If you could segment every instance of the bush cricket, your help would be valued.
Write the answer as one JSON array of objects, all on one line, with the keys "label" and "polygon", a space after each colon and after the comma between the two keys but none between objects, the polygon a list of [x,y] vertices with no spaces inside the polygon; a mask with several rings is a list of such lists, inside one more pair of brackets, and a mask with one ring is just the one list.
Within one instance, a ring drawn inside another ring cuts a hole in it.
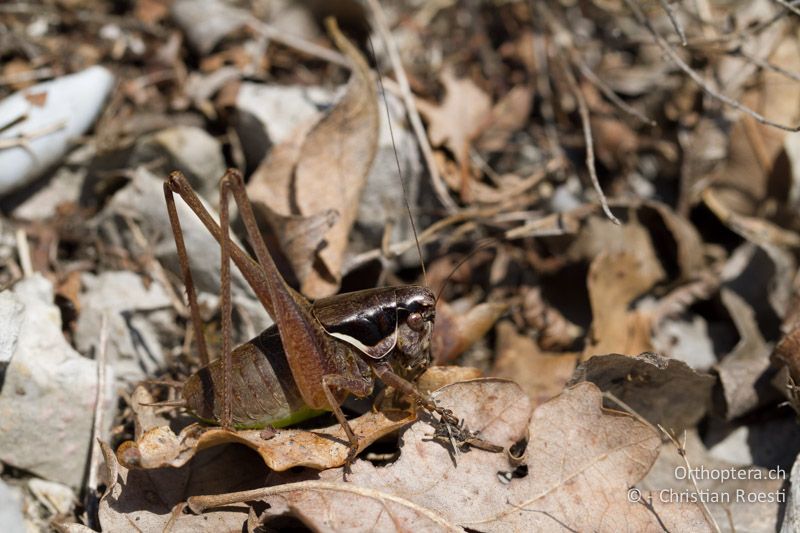
[{"label": "bush cricket", "polygon": [[[375,377],[433,414],[437,413],[452,443],[454,435],[462,443],[479,442],[450,411],[439,407],[411,382],[431,364],[430,344],[436,300],[430,288],[417,285],[380,288],[336,295],[312,303],[286,283],[277,268],[258,229],[241,174],[235,170],[228,170],[220,183],[220,224],[215,222],[181,173],[173,172],[164,184],[165,199],[188,297],[192,322],[203,367],[185,381],[182,393],[184,406],[199,419],[231,429],[281,427],[295,423],[325,411],[332,411],[348,437],[349,451],[345,464],[345,475],[357,453],[359,442],[339,406],[349,394],[359,397],[371,395]],[[194,285],[174,197],[175,193],[181,197],[214,237],[221,247],[221,280],[222,352],[220,358],[209,364]],[[236,265],[276,324],[247,342],[231,350],[231,314],[230,259]],[[256,261],[229,238],[228,195],[233,195]],[[399,179],[403,182],[398,160]]]}]

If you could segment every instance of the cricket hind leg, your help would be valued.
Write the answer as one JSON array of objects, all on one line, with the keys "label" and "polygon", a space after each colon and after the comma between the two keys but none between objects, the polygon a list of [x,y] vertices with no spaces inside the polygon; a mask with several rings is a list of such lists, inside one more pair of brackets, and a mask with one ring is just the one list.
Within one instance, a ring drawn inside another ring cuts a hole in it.
[{"label": "cricket hind leg", "polygon": [[196,291],[191,271],[180,221],[175,202],[173,189],[168,180],[164,185],[164,194],[171,227],[176,247],[181,271],[189,303],[191,320],[196,340],[199,355],[202,366],[210,363],[200,315]]},{"label": "cricket hind leg", "polygon": [[[233,428],[232,403],[233,396],[231,375],[232,369],[231,347],[232,343],[232,318],[230,260],[233,252],[234,259],[238,253],[249,259],[244,252],[232,243],[229,232],[229,222],[228,195],[230,191],[230,175],[235,172],[229,169],[220,181],[220,226],[213,225],[219,234],[208,228],[220,243],[221,259],[221,271],[220,292],[222,323],[222,410],[219,421],[223,428],[229,429]],[[196,293],[182,231],[173,195],[177,193],[204,224],[208,227],[207,219],[212,219],[191,188],[183,175],[179,173],[172,173],[164,185],[167,207],[190,305],[193,326],[195,330],[202,364],[207,365],[209,361],[207,348],[202,332],[202,321],[200,317]]]},{"label": "cricket hind leg", "polygon": [[220,240],[221,270],[220,294],[221,306],[222,354],[222,388],[223,404],[220,422],[223,428],[228,429],[233,428],[232,413],[233,392],[232,387],[232,354],[231,350],[232,338],[232,315],[231,292],[230,257],[229,210],[228,193],[230,188],[228,179],[229,173],[225,174],[220,183],[220,220],[221,236]]},{"label": "cricket hind leg", "polygon": [[[165,183],[165,190],[178,194],[198,218],[217,242],[222,243],[222,231],[220,227],[207,210],[192,188],[185,176],[179,170],[170,174]],[[258,263],[254,260],[234,242],[230,240],[229,245],[230,256],[254,291],[258,299],[269,313],[274,317],[274,309],[265,286],[267,282],[264,274]],[[229,169],[223,178],[227,182],[238,204],[239,203],[237,182],[241,182],[241,177],[237,171]],[[258,243],[255,247],[258,254]]]},{"label": "cricket hind leg", "polygon": [[359,442],[358,438],[353,431],[344,415],[334,393],[334,389],[344,392],[350,393],[358,397],[365,397],[372,393],[373,383],[371,379],[364,378],[363,376],[349,376],[338,374],[328,374],[322,377],[322,388],[335,417],[343,428],[349,441],[349,450],[344,466],[344,472],[345,480],[350,471],[350,467],[358,454]]}]

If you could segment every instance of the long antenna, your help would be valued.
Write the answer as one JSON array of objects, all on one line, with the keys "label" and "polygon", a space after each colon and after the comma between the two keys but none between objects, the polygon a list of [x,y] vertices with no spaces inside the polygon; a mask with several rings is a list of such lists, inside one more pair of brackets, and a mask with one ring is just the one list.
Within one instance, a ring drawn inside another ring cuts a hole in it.
[{"label": "long antenna", "polygon": [[415,221],[410,207],[406,185],[402,172],[394,135],[390,111],[386,94],[380,70],[371,37],[368,34],[367,38],[377,74],[381,93],[383,100],[396,163],[397,172],[403,193],[403,198],[406,209],[409,215],[411,225],[414,236],[422,270],[424,282],[426,286],[428,285],[427,276],[420,243]]},{"label": "long antenna", "polygon": [[477,242],[475,247],[467,254],[453,267],[448,275],[441,284],[435,295],[435,302],[438,302],[445,289],[452,278],[461,266],[478,253],[478,252],[498,243],[497,239],[491,237],[487,237]]}]

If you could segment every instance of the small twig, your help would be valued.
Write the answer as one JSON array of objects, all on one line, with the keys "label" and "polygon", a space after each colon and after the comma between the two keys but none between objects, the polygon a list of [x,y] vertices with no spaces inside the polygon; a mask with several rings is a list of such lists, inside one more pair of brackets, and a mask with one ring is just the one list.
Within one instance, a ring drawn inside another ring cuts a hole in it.
[{"label": "small twig", "polygon": [[446,185],[440,176],[427,135],[412,95],[409,83],[402,64],[397,46],[392,37],[385,16],[378,0],[368,0],[371,9],[376,23],[376,27],[389,57],[409,119],[422,151],[435,193],[445,209],[451,214],[458,211],[458,207],[450,196]]},{"label": "small twig", "polygon": [[66,126],[66,120],[61,120],[45,126],[32,132],[20,133],[10,138],[0,139],[0,149],[4,149],[16,147],[21,147],[27,150],[30,150],[29,145],[32,140],[53,133],[62,129]]},{"label": "small twig", "polygon": [[254,30],[270,40],[277,42],[306,54],[343,67],[350,68],[350,63],[346,57],[340,53],[316,44],[299,37],[282,32],[267,24],[251,16],[249,24]]},{"label": "small twig", "polygon": [[[98,482],[98,469],[101,459],[102,451],[100,447],[103,435],[103,413],[105,401],[106,371],[108,336],[108,317],[104,312],[101,321],[100,335],[97,359],[97,386],[94,409],[89,471],[87,483],[86,502],[87,513],[90,522],[94,522],[97,515],[97,505],[99,501],[99,495],[97,490]],[[99,524],[90,524],[91,528]],[[107,481],[113,484],[113,479]]]},{"label": "small twig", "polygon": [[133,238],[136,243],[142,250],[144,263],[152,269],[154,278],[158,280],[164,288],[171,303],[174,309],[179,316],[186,319],[189,315],[187,308],[171,283],[161,263],[157,260],[147,239],[139,226],[134,220],[130,214],[123,213],[122,217],[130,231]]},{"label": "small twig", "polygon": [[461,529],[452,525],[438,514],[427,508],[405,499],[392,494],[365,487],[361,487],[348,483],[337,483],[313,480],[315,481],[304,481],[227,494],[203,496],[193,496],[188,499],[188,503],[191,510],[196,513],[212,507],[219,507],[249,501],[260,500],[273,496],[298,491],[327,491],[344,493],[369,498],[382,502],[391,502],[410,509],[429,519],[433,523],[448,531],[460,531]]},{"label": "small twig", "polygon": [[[422,245],[433,239],[444,228],[463,222],[490,217],[495,215],[503,210],[502,206],[493,206],[487,208],[474,210],[470,209],[460,211],[448,217],[439,220],[426,228],[418,235],[418,242]],[[343,274],[349,273],[367,262],[385,257],[387,250],[391,257],[397,257],[416,246],[417,240],[410,239],[390,245],[386,251],[382,246],[357,255],[347,261],[343,268]]]},{"label": "small twig", "polygon": [[600,185],[595,166],[595,157],[588,105],[580,88],[572,72],[568,66],[564,66],[565,77],[573,92],[577,101],[579,113],[581,120],[586,148],[586,164],[593,187],[598,195],[601,206],[604,213],[614,224],[621,225],[621,222],[612,214],[605,195]]},{"label": "small twig", "polygon": [[[685,464],[689,477],[692,482],[696,494],[701,495],[700,490],[697,484],[690,462],[689,462],[685,447],[686,439],[686,431],[683,432],[683,442],[678,442],[677,438],[659,424],[658,427],[668,439],[672,442]],[[705,498],[698,497],[697,499],[701,506],[703,513],[706,518],[713,526],[716,532],[720,533],[720,528],[713,516],[710,512],[704,499]]]},{"label": "small twig", "polygon": [[655,29],[636,3],[632,0],[624,0],[626,4],[633,14],[635,19],[648,30],[656,44],[669,56],[672,61],[700,87],[711,96],[732,107],[748,114],[761,123],[789,132],[795,132],[800,131],[800,126],[790,126],[770,120],[747,106],[721,93],[712,87],[691,67],[681,58],[669,44]]},{"label": "small twig", "polygon": [[767,70],[775,72],[795,81],[800,81],[800,74],[783,68],[767,61],[749,54],[740,49],[731,52],[732,55],[737,55],[749,61],[758,67]]},{"label": "small twig", "polygon": [[19,258],[24,277],[27,278],[31,277],[34,273],[32,265],[31,254],[26,232],[23,228],[18,228],[15,233],[16,240]]},{"label": "small twig", "polygon": [[623,100],[581,60],[577,58],[572,58],[584,77],[591,83],[597,87],[606,98],[624,112],[636,118],[644,123],[654,127],[658,124],[656,121],[648,117],[628,104]]},{"label": "small twig", "polygon": [[800,9],[797,8],[794,4],[798,3],[796,2],[789,2],[785,0],[775,0],[776,2],[782,6],[796,15],[800,16]]},{"label": "small twig", "polygon": [[7,74],[0,77],[0,85],[8,85],[17,83],[21,83],[49,78],[55,76],[55,69],[48,67],[30,70]]},{"label": "small twig", "polygon": [[675,15],[674,11],[671,6],[667,0],[659,0],[659,3],[666,13],[673,27],[681,40],[681,43],[684,47],[687,46],[687,41],[684,29],[682,25]]},{"label": "small twig", "polygon": [[546,40],[540,27],[540,18],[536,10],[537,6],[545,15],[549,14],[545,4],[534,0],[529,0],[528,5],[535,29],[532,40],[532,51],[538,66],[534,74],[537,91],[541,99],[541,112],[544,123],[545,133],[555,158],[564,159],[564,151],[560,141],[556,123],[555,112],[553,104],[554,100],[550,83],[549,61],[547,51]]}]

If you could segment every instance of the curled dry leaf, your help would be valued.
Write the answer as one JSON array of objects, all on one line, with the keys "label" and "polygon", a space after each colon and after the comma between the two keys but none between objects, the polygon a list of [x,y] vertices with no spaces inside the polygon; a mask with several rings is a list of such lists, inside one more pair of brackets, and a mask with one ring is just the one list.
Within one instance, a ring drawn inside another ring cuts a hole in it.
[{"label": "curled dry leaf", "polygon": [[[324,117],[309,128],[309,124],[300,124],[298,131],[283,143],[275,147],[271,155],[256,171],[248,187],[250,198],[255,203],[262,203],[280,215],[310,217],[312,226],[316,223],[314,218],[333,209],[339,213],[338,220],[325,235],[324,245],[312,248],[304,245],[300,250],[313,251],[311,256],[289,258],[298,271],[309,273],[301,280],[301,292],[312,298],[320,298],[335,293],[339,285],[343,260],[349,233],[357,215],[360,196],[377,150],[378,132],[378,109],[371,72],[365,60],[353,45],[347,41],[337,29],[332,29],[331,33],[337,45],[352,63],[353,70],[344,96]],[[298,269],[297,264],[306,265]]]},{"label": "curled dry leaf", "polygon": [[282,250],[292,266],[293,271],[298,280],[308,279],[312,272],[313,265],[310,260],[324,245],[326,236],[329,231],[336,223],[339,217],[338,211],[331,209],[313,214],[307,217],[293,215],[287,216],[281,215],[273,211],[265,203],[261,211],[274,229]]},{"label": "curled dry leaf", "polygon": [[454,366],[431,366],[416,380],[416,384],[419,390],[423,393],[429,393],[451,384],[459,382],[481,378],[482,374],[480,370],[474,367]]},{"label": "curled dry leaf", "polygon": [[432,334],[431,347],[434,362],[440,365],[454,360],[488,332],[508,308],[508,304],[500,302],[485,302],[471,307],[464,313],[455,312],[448,303],[440,299],[436,309],[437,317]]},{"label": "curled dry leaf", "polygon": [[595,356],[583,363],[577,369],[567,385],[572,385],[585,381],[592,382],[604,391],[609,392],[629,406],[637,413],[650,422],[678,432],[686,428],[692,427],[706,414],[715,380],[711,375],[694,371],[684,362],[651,353],[643,353],[635,357],[614,354]]},{"label": "curled dry leaf", "polygon": [[[641,222],[654,236],[653,241],[658,256],[665,269],[669,271],[671,263],[676,263],[677,273],[679,280],[695,279],[705,267],[703,242],[696,228],[685,218],[677,214],[668,206],[659,202],[649,201],[642,204],[637,213]],[[669,233],[669,238],[665,238],[664,231]]]},{"label": "curled dry leaf", "polygon": [[[298,466],[320,469],[333,468],[344,464],[349,451],[347,436],[339,423],[328,427],[312,430],[294,429],[262,430],[244,430],[232,431],[217,427],[206,427],[199,424],[193,424],[185,428],[177,436],[168,426],[160,426],[146,431],[136,440],[123,443],[117,450],[118,459],[125,466],[131,468],[135,467],[147,469],[183,466],[201,450],[230,443],[242,444],[256,451],[271,470],[282,471]],[[380,438],[410,423],[415,419],[415,415],[406,411],[388,411],[384,412],[369,412],[349,422],[350,426],[359,438],[359,452]]]},{"label": "curled dry leaf", "polygon": [[702,195],[702,199],[708,208],[730,229],[744,238],[756,244],[771,244],[777,246],[795,248],[800,247],[800,235],[793,231],[782,228],[764,219],[742,215],[729,208],[721,199],[718,193],[711,189],[707,189]]},{"label": "curled dry leaf", "polygon": [[[669,494],[697,494],[693,481],[686,475],[675,475],[684,471],[687,459],[692,468],[720,472],[737,472],[734,476],[724,479],[719,476],[695,476],[695,482],[703,495],[711,495],[705,499],[709,512],[724,531],[775,532],[780,519],[782,506],[779,502],[781,487],[786,481],[785,477],[775,474],[776,470],[751,465],[743,466],[715,458],[707,449],[696,430],[689,430],[681,435],[680,441],[685,450],[685,454],[670,445],[663,446],[660,455],[648,474],[637,486],[644,491],[665,491]],[[746,500],[759,496],[760,501]],[[720,501],[714,501],[715,495]]]},{"label": "curled dry leaf", "polygon": [[441,81],[446,93],[440,106],[421,100],[417,100],[417,106],[429,123],[428,133],[432,144],[436,146],[446,146],[453,154],[461,166],[467,165],[469,148],[474,138],[486,124],[491,108],[491,98],[468,78],[457,79],[450,67],[442,70]]},{"label": "curled dry leaf", "polygon": [[577,353],[556,353],[542,351],[531,337],[519,334],[511,322],[504,321],[497,325],[497,359],[491,373],[497,377],[515,380],[528,395],[535,406],[539,406],[560,393],[574,371],[577,360]]},{"label": "curled dry leaf", "polygon": [[512,134],[527,125],[532,103],[533,91],[529,86],[519,85],[514,87],[493,106],[487,127],[480,135],[476,143],[478,149],[484,151],[500,151],[506,148]]},{"label": "curled dry leaf", "polygon": [[539,287],[527,289],[523,295],[523,314],[526,324],[537,331],[537,342],[545,350],[563,349],[573,345],[577,339],[583,335],[583,329],[572,323],[555,308],[551,306],[544,300]]},{"label": "curled dry leaf", "polygon": [[108,487],[99,504],[98,515],[103,531],[157,531],[213,533],[220,531],[240,531],[248,516],[248,509],[244,506],[234,506],[199,516],[184,513],[186,499],[192,495],[201,493],[208,494],[264,486],[267,470],[253,462],[252,452],[243,447],[233,447],[220,454],[220,449],[204,451],[191,465],[179,469],[131,470],[119,464],[113,452],[107,446],[103,449],[106,465],[106,476],[109,481]]},{"label": "curled dry leaf", "polygon": [[770,367],[770,357],[771,350],[760,332],[753,309],[737,293],[725,288],[721,292],[721,299],[731,316],[741,339],[732,352],[727,355],[716,367],[724,392],[726,416],[729,420],[738,417],[771,400],[774,392],[763,377]]},{"label": "curled dry leaf", "polygon": [[792,379],[796,383],[800,383],[800,327],[795,327],[782,338],[776,346],[770,358],[774,365],[778,367],[784,366],[788,368],[789,373]]},{"label": "curled dry leaf", "polygon": [[588,287],[593,319],[591,337],[584,351],[583,358],[587,359],[593,355],[600,353],[616,352],[630,355],[652,350],[650,316],[636,310],[629,311],[630,304],[649,289],[664,276],[663,270],[654,256],[635,255],[626,251],[609,254],[601,254],[591,264],[588,277]]},{"label": "curled dry leaf", "polygon": [[[593,384],[580,384],[538,408],[528,424],[530,405],[519,387],[502,380],[478,380],[442,388],[435,400],[447,408],[460,408],[470,429],[482,428],[482,437],[507,446],[528,434],[529,442],[523,458],[528,474],[504,484],[497,475],[512,469],[506,456],[475,450],[458,456],[458,467],[454,467],[446,448],[430,439],[433,428],[421,419],[404,434],[400,457],[394,464],[379,468],[363,461],[356,463],[349,483],[344,484],[338,471],[325,471],[320,476],[329,483],[322,485],[301,483],[210,498],[190,498],[190,504],[197,510],[239,501],[263,498],[270,505],[265,518],[292,513],[314,529],[339,530],[351,522],[352,508],[334,507],[331,499],[352,498],[347,492],[357,491],[372,503],[364,511],[377,519],[389,513],[389,505],[404,504],[403,512],[413,509],[442,529],[454,525],[481,531],[543,531],[564,529],[578,531],[707,531],[711,530],[697,504],[659,504],[655,497],[653,506],[629,502],[628,489],[644,477],[657,456],[661,441],[656,430],[631,416],[601,408],[601,393]],[[326,493],[288,500],[281,495],[293,490]],[[403,523],[384,522],[388,531],[404,530]],[[350,487],[336,494],[331,485]]]}]

